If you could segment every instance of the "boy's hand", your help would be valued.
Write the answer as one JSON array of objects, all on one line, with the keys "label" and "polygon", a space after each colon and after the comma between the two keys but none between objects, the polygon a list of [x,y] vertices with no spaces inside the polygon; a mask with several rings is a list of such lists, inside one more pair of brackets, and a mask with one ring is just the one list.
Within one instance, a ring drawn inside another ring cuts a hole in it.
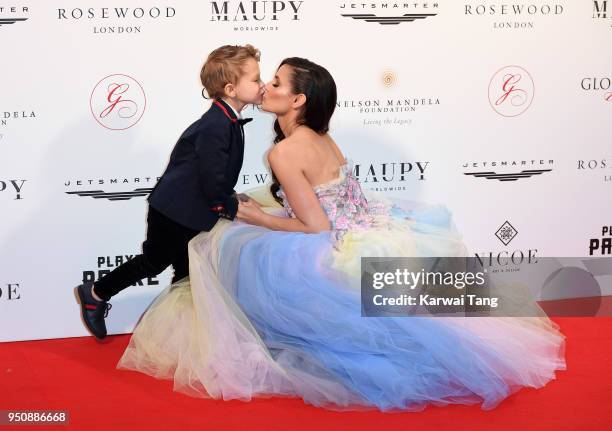
[{"label": "boy's hand", "polygon": [[238,209],[239,202],[235,194],[227,200],[225,204],[216,205],[210,209],[219,215],[219,217],[224,218],[228,220],[233,220],[236,216]]}]

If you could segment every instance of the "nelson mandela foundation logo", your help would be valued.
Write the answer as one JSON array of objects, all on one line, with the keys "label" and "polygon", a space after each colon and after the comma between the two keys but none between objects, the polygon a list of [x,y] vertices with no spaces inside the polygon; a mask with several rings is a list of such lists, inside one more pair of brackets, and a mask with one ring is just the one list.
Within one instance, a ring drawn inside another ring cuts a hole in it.
[{"label": "nelson mandela foundation logo", "polygon": [[64,193],[71,195],[99,200],[118,201],[123,201],[138,197],[149,196],[160,177],[117,177],[108,179],[84,179],[68,180],[63,184],[68,190]]},{"label": "nelson mandela foundation logo", "polygon": [[360,2],[362,3],[343,2],[339,4],[340,15],[345,18],[362,22],[376,24],[384,26],[396,26],[403,23],[408,23],[419,22],[438,15],[439,4],[436,2],[408,2],[380,1]]},{"label": "nelson mandela foundation logo", "polygon": [[289,24],[298,22],[306,1],[296,1],[274,0],[272,1],[211,1],[208,3],[209,7],[209,12],[208,21],[221,24],[225,23],[233,28],[234,31],[251,32],[279,31],[279,23]]},{"label": "nelson mandela foundation logo", "polygon": [[16,131],[16,127],[20,127],[21,124],[23,128],[32,127],[32,123],[38,119],[35,111],[31,109],[22,109],[20,110],[0,111],[0,143],[6,138],[10,136],[10,132]]},{"label": "nelson mandela foundation logo", "polygon": [[409,115],[431,110],[439,107],[441,103],[438,97],[430,95],[407,95],[397,94],[396,87],[398,76],[393,70],[383,70],[378,81],[378,94],[365,98],[342,98],[337,100],[336,105],[337,111],[360,114],[352,117],[360,118],[361,125],[373,127],[378,126],[394,127],[412,125],[413,119]]},{"label": "nelson mandela foundation logo", "polygon": [[395,85],[397,81],[397,79],[396,75],[393,71],[389,70],[387,70],[382,73],[382,77],[381,81],[384,87],[391,87]]},{"label": "nelson mandela foundation logo", "polygon": [[29,11],[28,7],[14,6],[0,6],[0,37],[6,31],[7,31],[12,27],[20,24],[28,20]]},{"label": "nelson mandela foundation logo", "polygon": [[90,106],[91,112],[94,118],[101,126],[111,130],[125,130],[135,125],[140,120],[144,113],[146,106],[146,98],[143,87],[133,78],[124,74],[114,74],[106,77],[99,81],[95,86],[91,94],[90,101]]}]

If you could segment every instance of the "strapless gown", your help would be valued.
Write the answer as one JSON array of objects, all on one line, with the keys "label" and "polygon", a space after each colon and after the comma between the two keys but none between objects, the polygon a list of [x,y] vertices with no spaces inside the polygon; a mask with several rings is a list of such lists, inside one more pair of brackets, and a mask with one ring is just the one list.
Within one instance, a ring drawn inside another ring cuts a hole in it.
[{"label": "strapless gown", "polygon": [[[194,396],[246,400],[268,396],[301,397],[307,404],[337,410],[378,409],[382,411],[418,411],[429,405],[480,403],[482,409],[491,409],[521,387],[540,388],[555,378],[555,371],[565,369],[564,349],[565,339],[557,324],[546,317],[362,317],[360,301],[360,260],[362,256],[467,256],[467,250],[447,208],[386,198],[374,192],[363,192],[349,162],[341,167],[340,177],[313,189],[331,222],[332,230],[314,234],[274,231],[236,221],[220,220],[212,231],[199,234],[189,243],[190,277],[167,287],[143,314],[117,367],[142,372],[158,378],[174,380],[174,389]],[[281,188],[279,193],[284,205],[280,207],[263,188],[251,191],[251,195],[265,205],[267,211],[286,217],[295,216]]]}]

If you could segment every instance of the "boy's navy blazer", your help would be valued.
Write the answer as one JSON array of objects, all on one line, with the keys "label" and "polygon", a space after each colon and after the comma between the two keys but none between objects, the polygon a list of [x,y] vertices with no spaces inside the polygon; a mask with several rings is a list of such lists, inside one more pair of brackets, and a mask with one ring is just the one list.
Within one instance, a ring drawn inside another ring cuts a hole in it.
[{"label": "boy's navy blazer", "polygon": [[154,208],[172,220],[191,229],[208,231],[214,226],[219,217],[234,219],[238,204],[234,190],[243,163],[244,143],[242,125],[251,119],[239,120],[230,106],[222,100],[215,100],[207,112],[185,130],[178,140],[171,154],[168,166],[148,198],[149,204]]}]

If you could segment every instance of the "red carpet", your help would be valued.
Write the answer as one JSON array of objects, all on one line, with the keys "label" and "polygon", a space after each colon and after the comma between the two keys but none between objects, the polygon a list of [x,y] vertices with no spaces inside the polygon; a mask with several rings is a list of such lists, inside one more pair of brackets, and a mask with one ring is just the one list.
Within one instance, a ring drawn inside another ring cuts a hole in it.
[{"label": "red carpet", "polygon": [[[172,391],[172,382],[158,380],[138,373],[116,370],[115,366],[130,336],[111,336],[101,344],[90,337],[0,344],[0,410],[15,409],[68,410],[70,414],[70,428],[93,430],[154,430],[158,429],[203,430],[366,430],[404,429],[409,431],[434,429],[471,430],[612,430],[612,318],[597,318],[555,318],[567,338],[567,371],[558,372],[556,379],[540,390],[524,389],[507,399],[494,410],[485,412],[476,406],[429,407],[424,412],[386,414],[375,412],[336,413],[311,407],[296,399],[261,399],[246,403],[238,401],[227,402],[193,398]],[[66,429],[66,427],[39,426],[33,427],[20,426],[13,429]],[[0,425],[0,431],[11,427]]]}]

